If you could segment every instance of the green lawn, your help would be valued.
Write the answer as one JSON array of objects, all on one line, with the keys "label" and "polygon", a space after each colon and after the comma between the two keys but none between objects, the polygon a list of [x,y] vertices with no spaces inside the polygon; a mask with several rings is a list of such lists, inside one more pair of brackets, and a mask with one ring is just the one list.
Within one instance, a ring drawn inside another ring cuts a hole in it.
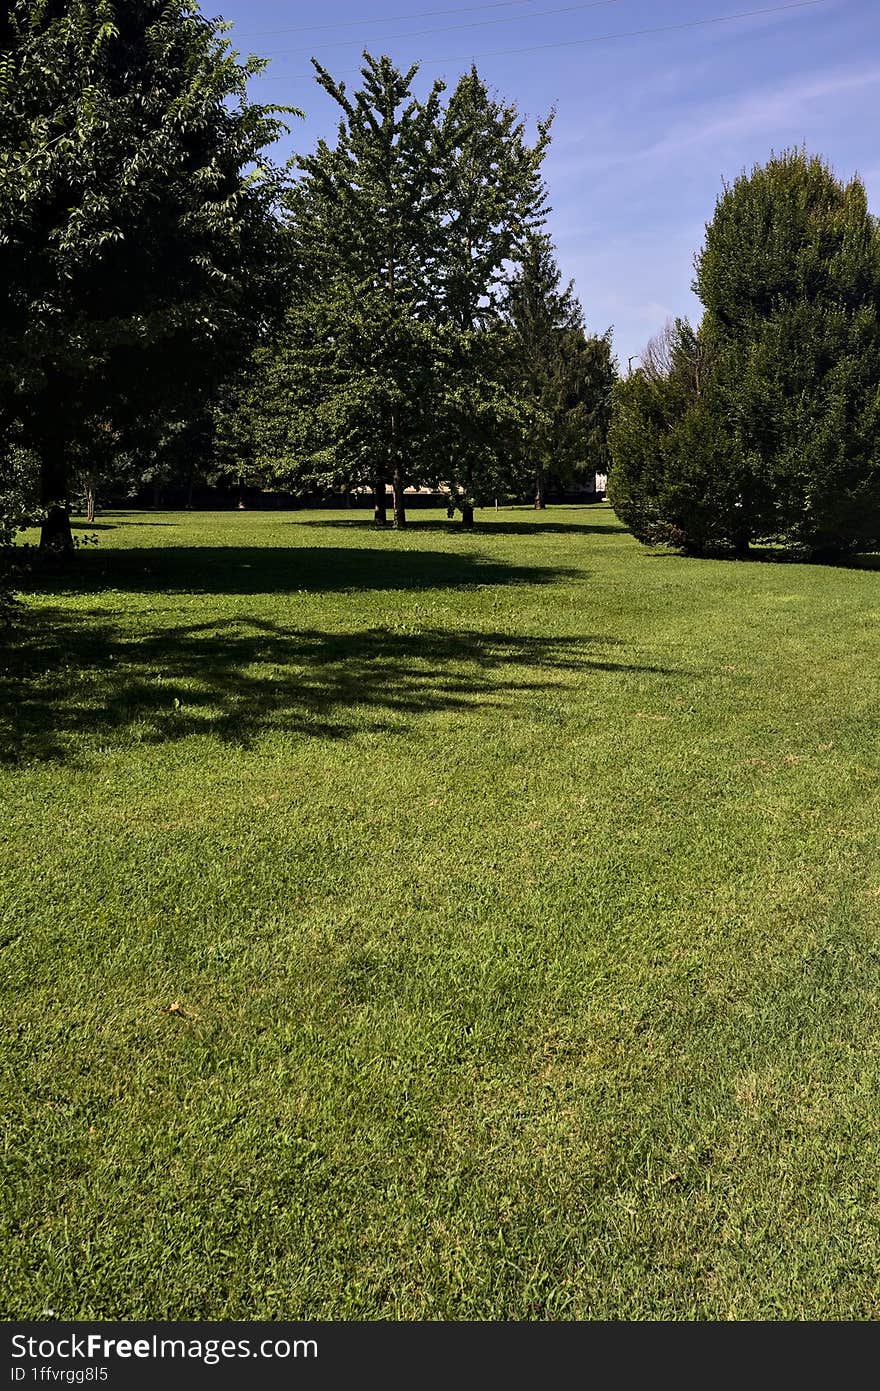
[{"label": "green lawn", "polygon": [[404,536],[374,532],[356,513],[109,514],[93,527],[101,543],[77,553],[74,578],[44,579],[0,664],[0,939],[3,949],[3,1316],[80,1318],[559,1319],[880,1318],[880,780],[880,573],[800,566],[691,561],[641,550],[602,507],[490,512],[472,536],[426,512]]}]

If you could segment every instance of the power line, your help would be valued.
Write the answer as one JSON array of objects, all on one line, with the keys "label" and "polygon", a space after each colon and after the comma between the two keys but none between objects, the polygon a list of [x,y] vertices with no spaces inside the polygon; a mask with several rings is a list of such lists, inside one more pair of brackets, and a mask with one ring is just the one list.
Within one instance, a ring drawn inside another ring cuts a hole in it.
[{"label": "power line", "polygon": [[[627,0],[586,0],[586,3],[578,3],[548,10],[532,11],[527,14],[479,21],[470,21],[463,24],[405,32],[400,34],[377,37],[374,42],[383,43],[477,27],[486,27],[542,17],[554,16],[608,6],[627,2]],[[321,49],[345,47],[362,47],[362,40],[345,40],[319,44]],[[282,50],[262,55],[271,57],[294,56],[314,52],[313,48],[301,48],[293,50]]]},{"label": "power line", "polygon": [[235,36],[241,38],[251,38],[272,36],[284,33],[311,32],[333,30],[365,24],[386,23],[475,12],[498,8],[510,8],[517,5],[533,4],[536,0],[493,0],[493,3],[389,16],[363,18],[347,21],[338,21],[322,25],[300,26],[292,26],[266,31],[235,32]]},{"label": "power line", "polygon": [[[818,6],[829,0],[792,0],[794,2],[726,15],[709,17],[705,19],[632,31],[625,31],[526,47],[471,54],[422,59],[420,64],[470,63],[478,59],[527,54],[535,52],[568,48],[619,39],[649,36],[732,22],[748,18],[757,17]],[[288,81],[309,80],[314,77],[313,73],[275,74],[254,77],[254,81]]]}]

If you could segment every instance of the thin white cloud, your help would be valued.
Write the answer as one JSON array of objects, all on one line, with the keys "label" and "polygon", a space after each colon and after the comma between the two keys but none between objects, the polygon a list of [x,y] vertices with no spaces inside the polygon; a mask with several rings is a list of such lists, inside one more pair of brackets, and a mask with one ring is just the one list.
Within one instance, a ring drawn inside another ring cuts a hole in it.
[{"label": "thin white cloud", "polygon": [[760,132],[772,127],[790,129],[802,121],[811,105],[846,92],[880,85],[880,66],[854,73],[846,71],[803,79],[773,89],[747,95],[734,110],[715,119],[681,128],[638,153],[637,158],[650,160],[674,157],[695,146],[712,145],[722,139]]},{"label": "thin white cloud", "polygon": [[880,65],[857,71],[848,70],[814,75],[774,87],[746,93],[726,109],[719,110],[718,102],[694,110],[659,139],[636,150],[619,150],[599,157],[577,156],[573,150],[556,162],[555,175],[588,171],[599,173],[637,162],[659,163],[680,158],[689,152],[764,132],[776,136],[789,132],[798,140],[811,108],[847,92],[852,92],[880,85]]}]

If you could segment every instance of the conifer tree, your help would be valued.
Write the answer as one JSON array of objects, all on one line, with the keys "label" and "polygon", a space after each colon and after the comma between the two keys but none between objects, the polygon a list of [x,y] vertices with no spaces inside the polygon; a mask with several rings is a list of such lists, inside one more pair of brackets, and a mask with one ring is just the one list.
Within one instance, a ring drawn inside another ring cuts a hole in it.
[{"label": "conifer tree", "polygon": [[446,447],[438,446],[448,465],[446,483],[460,500],[463,526],[472,525],[474,502],[516,481],[515,441],[529,426],[529,407],[513,389],[513,371],[501,313],[505,280],[547,218],[547,195],[541,168],[549,143],[553,114],[538,122],[536,138],[531,144],[516,105],[496,99],[473,66],[458,82],[445,109],[440,138],[442,204],[436,268],[436,312],[451,334],[443,386],[445,405],[437,419],[448,426]]},{"label": "conifer tree", "polygon": [[442,84],[436,83],[423,103],[412,96],[411,85],[417,69],[399,72],[388,58],[365,55],[362,87],[352,96],[316,62],[317,80],[342,111],[333,147],[322,139],[313,153],[298,160],[300,176],[287,200],[287,232],[295,278],[293,301],[282,334],[257,364],[251,415],[261,436],[260,453],[275,476],[298,476],[312,484],[371,484],[375,491],[375,520],[384,523],[386,486],[392,484],[395,527],[405,526],[404,487],[420,477],[437,347],[429,310],[437,207],[436,142]]},{"label": "conifer tree", "polygon": [[615,374],[609,332],[600,336],[587,337],[581,306],[575,296],[572,282],[563,287],[551,244],[546,236],[535,236],[528,245],[519,268],[508,287],[503,309],[513,337],[513,349],[520,389],[532,408],[529,425],[522,434],[526,465],[533,472],[535,508],[544,508],[548,481],[559,487],[572,487],[580,474],[605,471],[611,395]]},{"label": "conifer tree", "polygon": [[696,264],[695,288],[706,308],[706,331],[717,344],[717,372],[723,412],[750,467],[755,486],[748,503],[750,532],[780,539],[793,550],[816,559],[831,559],[880,542],[880,237],[860,179],[843,184],[822,160],[798,150],[779,155],[735,180],[721,195]]},{"label": "conifer tree", "polygon": [[860,179],[843,184],[821,159],[791,150],[740,176],[721,195],[696,264],[695,288],[706,308],[697,333],[681,323],[667,345],[664,368],[658,372],[653,359],[618,387],[613,421],[611,493],[618,512],[643,539],[666,539],[694,552],[731,549],[743,556],[754,540],[771,541],[804,558],[833,561],[880,545],[880,236]]},{"label": "conifer tree", "polygon": [[365,55],[360,88],[353,95],[316,62],[317,80],[342,112],[333,144],[321,140],[313,153],[298,160],[300,175],[287,200],[287,233],[296,284],[283,332],[257,354],[234,426],[267,474],[288,485],[325,488],[374,487],[376,520],[384,523],[386,486],[393,485],[395,526],[405,525],[404,488],[411,483],[450,487],[460,500],[464,524],[471,522],[475,500],[510,488],[518,462],[515,444],[524,409],[511,367],[510,346],[500,312],[501,288],[529,233],[544,217],[545,193],[540,173],[550,122],[542,123],[531,146],[514,106],[497,103],[474,70],[463,77],[445,105],[442,83],[434,83],[423,101],[412,95],[416,68],[401,73],[388,58]]}]

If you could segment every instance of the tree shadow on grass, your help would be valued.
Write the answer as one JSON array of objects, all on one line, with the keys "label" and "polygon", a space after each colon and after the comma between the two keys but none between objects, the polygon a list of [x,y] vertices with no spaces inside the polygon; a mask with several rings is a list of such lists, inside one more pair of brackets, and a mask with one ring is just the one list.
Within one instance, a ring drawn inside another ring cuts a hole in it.
[{"label": "tree shadow on grass", "polygon": [[116,627],[105,615],[56,611],[20,622],[8,664],[0,670],[0,762],[77,761],[120,744],[156,745],[204,734],[242,748],[269,731],[339,740],[361,732],[399,732],[409,719],[436,712],[497,708],[499,720],[528,694],[531,700],[577,677],[585,681],[594,673],[646,674],[662,678],[679,675],[665,668],[628,661],[614,637],[516,637],[496,632],[386,629],[330,633],[289,628],[253,618],[153,628],[146,632]]},{"label": "tree shadow on grass", "polygon": [[863,553],[833,561],[823,560],[811,560],[802,555],[794,554],[775,547],[752,546],[746,555],[723,554],[700,556],[689,555],[674,549],[644,547],[641,552],[642,557],[649,560],[685,560],[699,565],[708,562],[739,565],[767,565],[777,567],[803,567],[815,572],[833,570],[880,571],[880,553]]},{"label": "tree shadow on grass", "polygon": [[16,585],[24,593],[57,594],[88,594],[107,590],[144,593],[205,594],[320,593],[373,590],[424,590],[506,584],[547,583],[571,573],[583,578],[584,572],[545,567],[511,565],[477,555],[391,547],[344,547],[163,546],[81,551],[62,565],[37,559]]},{"label": "tree shadow on grass", "polygon": [[75,532],[90,532],[100,530],[115,530],[120,528],[139,527],[161,528],[179,527],[180,523],[175,522],[151,520],[147,521],[131,520],[127,517],[123,522],[116,522],[97,520],[90,522],[83,518],[72,518],[71,523],[71,529]]},{"label": "tree shadow on grass", "polygon": [[[407,523],[406,531],[418,534],[436,533],[453,537],[489,537],[497,535],[532,536],[555,534],[571,536],[616,533],[625,534],[627,529],[614,518],[604,522],[585,523],[579,522],[566,523],[543,520],[529,521],[494,520],[490,514],[483,518],[477,517],[473,530],[463,530],[460,520],[411,517]],[[381,533],[384,529],[376,528],[371,518],[361,515],[353,518],[328,518],[323,520],[316,516],[286,524],[293,526],[319,526]]]}]

